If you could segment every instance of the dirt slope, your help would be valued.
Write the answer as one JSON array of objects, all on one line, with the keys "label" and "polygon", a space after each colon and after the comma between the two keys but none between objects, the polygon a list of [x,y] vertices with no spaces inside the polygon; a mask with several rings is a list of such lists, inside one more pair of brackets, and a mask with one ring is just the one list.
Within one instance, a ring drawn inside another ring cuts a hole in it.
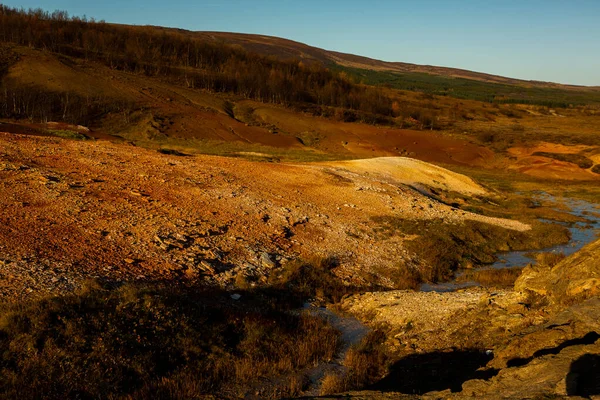
[{"label": "dirt slope", "polygon": [[360,174],[373,174],[380,175],[388,180],[400,182],[410,185],[415,184],[425,185],[430,187],[472,195],[481,195],[487,193],[484,189],[471,179],[463,175],[455,173],[443,168],[414,159],[401,157],[389,157],[387,158],[376,158],[365,160],[342,161],[328,164],[338,168],[342,167],[352,172]]},{"label": "dirt slope", "polygon": [[465,220],[476,220],[517,230],[528,230],[528,226],[517,221],[486,217],[456,209],[424,196],[408,185],[431,184],[433,176],[443,185],[473,192],[484,190],[467,178],[425,163],[403,159],[373,160],[374,171],[366,172],[367,164],[354,163],[357,167],[345,164],[277,164],[208,156],[183,157],[166,155],[129,145],[104,142],[74,141],[43,137],[0,134],[0,207],[0,248],[2,291],[4,295],[24,295],[33,290],[67,290],[94,276],[117,280],[196,279],[219,285],[231,285],[240,273],[259,283],[275,268],[295,257],[334,256],[341,262],[336,272],[344,280],[360,283],[372,279],[385,285],[388,278],[372,274],[380,267],[394,268],[419,262],[403,246],[399,236],[376,240],[372,217],[389,216],[411,219],[439,219],[450,225]]},{"label": "dirt slope", "polygon": [[[137,75],[111,69],[92,62],[62,58],[36,50],[18,48],[20,60],[10,68],[6,79],[23,87],[41,88],[55,92],[73,93],[85,98],[94,97],[113,104],[123,104],[123,108],[134,108],[133,112],[111,112],[94,121],[90,127],[93,132],[113,134],[143,146],[176,148],[185,152],[205,152],[221,154],[233,154],[241,152],[271,153],[277,155],[291,155],[294,159],[361,158],[384,156],[408,156],[430,162],[466,165],[486,165],[493,161],[494,155],[492,151],[463,139],[436,132],[379,127],[360,123],[348,123],[302,113],[274,105],[248,101],[185,87],[150,77]],[[234,115],[227,114],[225,104],[231,100],[235,102]]]}]

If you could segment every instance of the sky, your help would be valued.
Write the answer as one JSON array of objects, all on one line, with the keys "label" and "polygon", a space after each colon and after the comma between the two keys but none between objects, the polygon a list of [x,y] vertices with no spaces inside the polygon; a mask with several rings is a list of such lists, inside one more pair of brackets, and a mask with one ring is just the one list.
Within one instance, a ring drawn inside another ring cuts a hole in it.
[{"label": "sky", "polygon": [[460,68],[516,78],[583,85],[600,86],[600,0],[369,0],[330,1],[326,0],[200,0],[27,0],[23,1],[3,0],[3,4],[13,7],[40,8],[50,11],[65,10],[71,15],[85,16],[116,23],[176,27],[190,30],[252,33],[283,37],[321,48],[360,55],[387,61],[395,61]]}]

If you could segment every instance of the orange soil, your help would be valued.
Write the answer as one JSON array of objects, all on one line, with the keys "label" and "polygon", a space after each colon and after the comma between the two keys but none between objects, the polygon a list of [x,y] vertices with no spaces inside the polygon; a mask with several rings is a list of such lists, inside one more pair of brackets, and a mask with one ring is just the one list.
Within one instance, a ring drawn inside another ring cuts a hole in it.
[{"label": "orange soil", "polygon": [[[401,235],[383,239],[377,238],[371,218],[378,216],[427,219],[436,218],[451,223],[472,219],[520,230],[529,228],[515,221],[490,218],[454,209],[424,196],[406,185],[437,182],[453,190],[469,187],[475,192],[484,190],[467,178],[431,165],[431,175],[416,174],[411,178],[410,168],[417,168],[422,172],[430,169],[427,164],[404,159],[391,164],[387,161],[369,160],[367,164],[280,164],[251,162],[238,159],[208,156],[177,157],[129,145],[99,141],[93,142],[0,133],[0,247],[0,294],[23,296],[30,291],[66,291],[90,277],[103,277],[110,280],[199,280],[228,287],[240,273],[262,283],[273,267],[259,260],[263,251],[269,253],[276,265],[299,256],[336,256],[340,261],[339,276],[350,281],[361,282],[372,274],[375,268],[397,268],[402,265],[418,265],[418,261],[403,249]],[[385,274],[376,278],[386,285]],[[390,174],[396,168],[408,169]]]}]

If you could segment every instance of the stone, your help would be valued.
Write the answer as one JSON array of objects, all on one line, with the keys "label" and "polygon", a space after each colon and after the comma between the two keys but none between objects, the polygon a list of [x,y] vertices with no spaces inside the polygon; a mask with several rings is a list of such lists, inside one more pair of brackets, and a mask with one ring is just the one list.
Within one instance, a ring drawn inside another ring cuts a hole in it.
[{"label": "stone", "polygon": [[274,268],[276,265],[276,263],[272,260],[270,255],[268,253],[264,252],[262,253],[261,254],[260,259],[261,265],[267,268]]},{"label": "stone", "polygon": [[205,260],[201,260],[200,264],[204,270],[208,272],[209,274],[213,275],[215,274],[215,270],[212,264],[209,262]]}]

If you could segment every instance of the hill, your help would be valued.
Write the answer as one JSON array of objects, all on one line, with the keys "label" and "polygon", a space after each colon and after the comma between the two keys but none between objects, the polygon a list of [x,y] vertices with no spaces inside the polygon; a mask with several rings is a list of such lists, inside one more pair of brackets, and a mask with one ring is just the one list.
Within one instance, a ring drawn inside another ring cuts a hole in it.
[{"label": "hill", "polygon": [[[600,197],[600,110],[593,89],[558,88],[401,70],[379,70],[367,61],[320,51],[280,39],[189,32],[163,28],[118,25],[67,17],[66,12],[23,11],[0,6],[0,301],[0,391],[2,398],[285,398],[367,389],[444,397],[518,397],[527,381],[527,397],[597,394],[598,359],[585,354],[598,352],[598,242],[567,258],[546,252],[548,248],[573,250],[581,242],[593,241],[598,210],[593,203],[580,208],[560,198],[571,197],[596,202]],[[516,254],[513,268],[479,268]],[[465,285],[482,286],[449,293],[426,292]],[[537,266],[522,268],[519,256],[540,260]],[[381,394],[365,391],[357,399]]]},{"label": "hill", "polygon": [[[317,62],[327,66],[334,65],[366,70],[405,73],[422,73],[454,78],[462,78],[484,82],[535,87],[549,87],[579,90],[600,90],[600,87],[589,87],[528,80],[524,80],[455,68],[439,66],[421,65],[403,62],[388,62],[357,55],[322,49],[288,39],[264,35],[222,32],[197,32],[181,30],[176,30],[182,32],[216,42],[238,45],[250,51],[273,56],[284,59],[298,59]],[[161,29],[170,29],[157,27]]]},{"label": "hill", "polygon": [[[296,50],[284,40],[267,38],[251,49],[244,49],[238,44],[226,44],[217,34],[199,33],[152,27],[140,27],[91,22],[36,10],[25,12],[2,7],[0,11],[0,75],[0,118],[4,118],[3,131],[71,136],[82,134],[68,125],[89,127],[88,137],[124,140],[146,147],[184,153],[207,153],[265,159],[302,161],[392,156],[406,156],[447,165],[507,168],[541,178],[557,178],[573,180],[594,180],[599,178],[598,109],[586,93],[554,88],[528,88],[504,85],[513,95],[491,103],[468,98],[488,97],[488,91],[498,89],[500,84],[471,80],[460,99],[427,93],[447,90],[443,82],[431,81],[433,74],[417,82],[429,89],[402,90],[358,83],[351,71],[290,59]],[[534,90],[532,101],[547,105],[501,104],[516,101],[521,90]],[[287,50],[276,57],[254,52],[274,41]],[[590,104],[557,110],[549,106],[555,103],[562,105],[571,100]],[[318,59],[320,52],[299,44],[306,58]],[[412,80],[393,78],[403,86],[415,81],[416,72]],[[460,83],[462,78],[438,77]],[[377,74],[396,73],[361,70]]]},{"label": "hill", "polygon": [[538,104],[554,107],[565,107],[571,104],[600,104],[600,87],[590,87],[529,80],[524,80],[455,68],[414,64],[402,62],[388,62],[357,55],[321,49],[291,40],[271,36],[222,32],[195,32],[169,28],[151,27],[166,32],[175,32],[212,43],[235,45],[254,53],[262,54],[284,60],[300,60],[306,63],[316,63],[335,70],[344,72],[357,82],[362,82],[372,85],[382,85],[404,90],[414,90],[426,93],[490,102]]}]

